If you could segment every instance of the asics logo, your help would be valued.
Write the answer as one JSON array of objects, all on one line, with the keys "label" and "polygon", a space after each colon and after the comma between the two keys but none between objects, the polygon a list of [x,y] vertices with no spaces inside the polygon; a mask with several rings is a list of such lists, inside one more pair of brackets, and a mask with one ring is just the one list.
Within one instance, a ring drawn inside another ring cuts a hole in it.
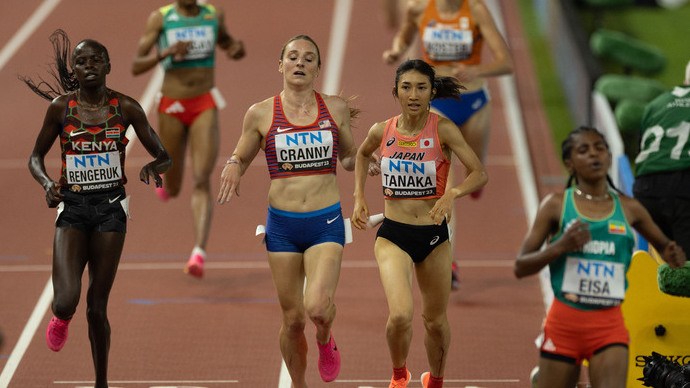
[{"label": "asics logo", "polygon": [[111,204],[118,200],[120,197],[120,195],[117,196],[117,197],[113,199],[109,199],[109,203]]},{"label": "asics logo", "polygon": [[436,244],[440,239],[440,238],[438,235],[436,236],[431,240],[430,245],[432,246]]},{"label": "asics logo", "polygon": [[287,131],[293,128],[288,128],[290,127],[286,128],[279,127],[275,130],[278,132],[282,132]]},{"label": "asics logo", "polygon": [[337,216],[336,217],[332,219],[328,219],[327,222],[327,224],[330,224],[335,221],[341,216],[339,215]]}]

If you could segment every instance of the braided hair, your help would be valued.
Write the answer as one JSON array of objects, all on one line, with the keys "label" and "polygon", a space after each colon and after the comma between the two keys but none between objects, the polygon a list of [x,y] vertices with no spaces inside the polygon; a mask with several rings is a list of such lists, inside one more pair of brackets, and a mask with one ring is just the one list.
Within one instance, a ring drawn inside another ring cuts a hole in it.
[{"label": "braided hair", "polygon": [[[70,70],[69,62],[72,54],[71,43],[66,33],[61,29],[57,29],[50,35],[50,39],[53,49],[55,59],[55,63],[51,64],[49,70],[54,85],[40,77],[40,82],[36,82],[25,76],[19,76],[19,79],[25,83],[32,91],[41,97],[50,101],[59,96],[79,89],[79,83],[73,71]],[[87,43],[95,46],[102,52],[107,62],[109,57],[106,47],[97,41],[90,39],[85,39],[78,43],[76,47]]]}]

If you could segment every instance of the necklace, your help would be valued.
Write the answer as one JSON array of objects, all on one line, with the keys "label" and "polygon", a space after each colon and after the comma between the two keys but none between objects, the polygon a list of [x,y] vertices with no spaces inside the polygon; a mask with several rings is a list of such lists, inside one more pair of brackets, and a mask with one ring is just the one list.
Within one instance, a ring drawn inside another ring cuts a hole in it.
[{"label": "necklace", "polygon": [[611,197],[610,196],[607,191],[604,195],[598,196],[593,196],[589,194],[583,192],[579,187],[575,187],[574,192],[578,195],[583,197],[588,200],[595,201],[603,201],[607,200]]},{"label": "necklace", "polygon": [[96,107],[88,107],[83,104],[80,98],[80,96],[77,92],[76,101],[77,99],[77,104],[83,109],[87,111],[91,111],[92,112],[97,111],[103,108],[107,100],[107,96],[105,96],[102,102]]}]

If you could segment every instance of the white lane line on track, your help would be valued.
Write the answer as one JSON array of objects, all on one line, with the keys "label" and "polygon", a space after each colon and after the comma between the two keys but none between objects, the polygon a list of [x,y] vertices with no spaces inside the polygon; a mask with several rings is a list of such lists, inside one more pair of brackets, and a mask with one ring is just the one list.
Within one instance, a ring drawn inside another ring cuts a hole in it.
[{"label": "white lane line on track", "polygon": [[[526,212],[528,227],[531,227],[539,205],[539,200],[534,172],[529,152],[529,148],[525,133],[519,100],[513,75],[500,77],[499,82],[504,103],[506,122],[509,132],[512,149],[516,159],[516,164],[523,201]],[[548,265],[539,274],[539,278],[544,306],[547,310],[553,299],[553,292],[550,286]],[[496,0],[489,0],[485,2],[496,20],[497,26],[504,37],[506,36],[504,23],[500,6]]]},{"label": "white lane line on track", "polygon": [[16,52],[33,33],[43,22],[53,10],[60,2],[60,0],[44,0],[31,16],[13,36],[3,48],[0,52],[0,71],[4,67],[9,60],[13,57]]},{"label": "white lane line on track", "polygon": [[[19,364],[39,326],[42,319],[52,299],[52,280],[49,279],[38,301],[13,350],[0,375],[0,388],[6,388],[9,384]],[[31,35],[43,22],[60,2],[60,0],[44,0],[29,18],[7,43],[0,52],[0,71]]]},{"label": "white lane line on track", "polygon": [[31,315],[20,336],[18,341],[13,350],[0,376],[0,388],[7,388],[19,364],[38,328],[43,317],[51,302],[53,294],[52,284],[52,280],[49,279]]}]

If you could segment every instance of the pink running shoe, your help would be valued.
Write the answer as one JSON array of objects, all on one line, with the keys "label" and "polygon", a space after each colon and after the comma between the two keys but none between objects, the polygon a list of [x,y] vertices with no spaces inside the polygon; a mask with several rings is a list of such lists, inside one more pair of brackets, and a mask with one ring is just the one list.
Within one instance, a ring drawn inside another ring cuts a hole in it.
[{"label": "pink running shoe", "polygon": [[68,336],[68,326],[71,320],[62,320],[54,316],[53,317],[48,326],[46,334],[46,339],[48,347],[52,350],[56,352],[60,351],[64,345]]},{"label": "pink running shoe", "polygon": [[395,380],[392,376],[391,381],[389,387],[390,388],[407,388],[407,386],[411,378],[411,374],[408,369],[407,372],[407,378],[405,379],[401,379]]},{"label": "pink running shoe", "polygon": [[170,197],[165,188],[161,187],[156,187],[155,190],[156,195],[158,196],[161,201],[166,202],[168,201]]},{"label": "pink running shoe", "polygon": [[198,278],[202,278],[204,274],[204,258],[202,254],[198,253],[193,253],[190,257],[186,265],[184,272],[188,274]]},{"label": "pink running shoe", "polygon": [[470,197],[475,200],[478,200],[481,196],[483,192],[484,188],[481,188],[477,190],[471,193],[470,192]]},{"label": "pink running shoe", "polygon": [[329,344],[322,345],[317,342],[319,352],[318,367],[321,377],[324,382],[330,382],[336,379],[339,373],[341,365],[341,360],[337,346],[331,333]]}]

